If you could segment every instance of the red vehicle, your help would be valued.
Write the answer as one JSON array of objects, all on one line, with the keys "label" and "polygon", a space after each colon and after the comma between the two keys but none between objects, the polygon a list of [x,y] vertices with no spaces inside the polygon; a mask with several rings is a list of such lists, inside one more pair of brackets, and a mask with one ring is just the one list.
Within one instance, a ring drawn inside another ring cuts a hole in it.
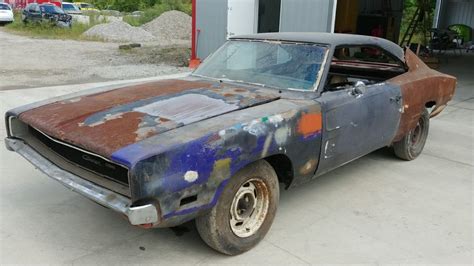
[{"label": "red vehicle", "polygon": [[30,4],[31,3],[36,3],[40,4],[49,3],[53,4],[59,7],[61,7],[61,2],[63,1],[59,1],[41,0],[4,0],[4,2],[9,4],[15,9],[22,9],[26,7],[26,5]]}]

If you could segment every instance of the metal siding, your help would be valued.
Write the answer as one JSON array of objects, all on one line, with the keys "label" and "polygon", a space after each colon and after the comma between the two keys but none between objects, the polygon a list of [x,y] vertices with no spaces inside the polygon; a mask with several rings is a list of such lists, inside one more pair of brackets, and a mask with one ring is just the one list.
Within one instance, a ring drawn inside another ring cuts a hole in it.
[{"label": "metal siding", "polygon": [[439,24],[439,28],[445,28],[453,24],[464,24],[474,28],[474,0],[451,0],[447,1],[443,1],[442,7],[442,11],[440,13]]},{"label": "metal siding", "polygon": [[328,32],[331,30],[332,12],[333,0],[281,0],[281,13],[280,32]]},{"label": "metal siding", "polygon": [[197,38],[197,56],[202,59],[204,59],[222,45],[226,41],[227,25],[227,0],[198,0],[196,4],[196,27],[200,31]]}]

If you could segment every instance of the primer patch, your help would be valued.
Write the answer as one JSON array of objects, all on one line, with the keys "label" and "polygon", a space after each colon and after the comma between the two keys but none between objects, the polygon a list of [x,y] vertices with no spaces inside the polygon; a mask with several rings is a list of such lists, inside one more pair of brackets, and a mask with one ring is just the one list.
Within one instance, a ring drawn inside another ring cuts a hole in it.
[{"label": "primer patch", "polygon": [[211,117],[235,110],[240,108],[236,105],[226,103],[224,100],[212,98],[201,94],[186,94],[162,100],[132,109],[135,111],[147,114],[152,116],[165,118],[180,123],[188,124],[202,119]]},{"label": "primer patch", "polygon": [[187,171],[184,176],[184,179],[188,182],[193,182],[197,180],[198,178],[198,173],[195,171]]}]

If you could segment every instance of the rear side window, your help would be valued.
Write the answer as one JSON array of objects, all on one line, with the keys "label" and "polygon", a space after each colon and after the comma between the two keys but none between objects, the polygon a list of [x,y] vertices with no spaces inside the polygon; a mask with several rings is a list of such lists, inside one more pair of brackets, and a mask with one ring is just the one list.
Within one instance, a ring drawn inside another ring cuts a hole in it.
[{"label": "rear side window", "polygon": [[349,47],[338,47],[335,51],[334,56],[334,60],[343,61],[366,62],[368,63],[372,62],[379,63],[391,64],[397,66],[399,65],[399,61],[393,56],[381,49],[377,47],[369,46],[351,46],[353,47],[347,46]]},{"label": "rear side window", "polygon": [[345,85],[352,85],[359,81],[361,81],[367,85],[381,82],[399,75],[406,72],[405,65],[396,57],[390,53],[376,46],[351,45],[342,46],[336,47],[332,58],[326,86],[326,90],[335,90],[341,88]]}]

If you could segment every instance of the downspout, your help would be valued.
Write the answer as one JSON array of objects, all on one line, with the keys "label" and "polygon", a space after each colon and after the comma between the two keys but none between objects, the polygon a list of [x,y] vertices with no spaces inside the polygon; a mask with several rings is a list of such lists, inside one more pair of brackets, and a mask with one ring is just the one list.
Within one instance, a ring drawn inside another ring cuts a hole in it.
[{"label": "downspout", "polygon": [[439,26],[439,18],[441,11],[442,4],[442,0],[437,0],[436,3],[435,12],[433,22],[433,28],[438,28]]},{"label": "downspout", "polygon": [[331,33],[334,33],[335,29],[336,18],[337,8],[337,0],[333,0],[333,7],[332,14],[331,29]]},{"label": "downspout", "polygon": [[197,56],[197,47],[198,33],[200,30],[196,28],[196,1],[198,0],[192,0],[192,34],[191,39],[192,43],[191,48],[191,58],[189,63],[189,67],[194,69],[198,67],[201,62],[201,61]]}]

